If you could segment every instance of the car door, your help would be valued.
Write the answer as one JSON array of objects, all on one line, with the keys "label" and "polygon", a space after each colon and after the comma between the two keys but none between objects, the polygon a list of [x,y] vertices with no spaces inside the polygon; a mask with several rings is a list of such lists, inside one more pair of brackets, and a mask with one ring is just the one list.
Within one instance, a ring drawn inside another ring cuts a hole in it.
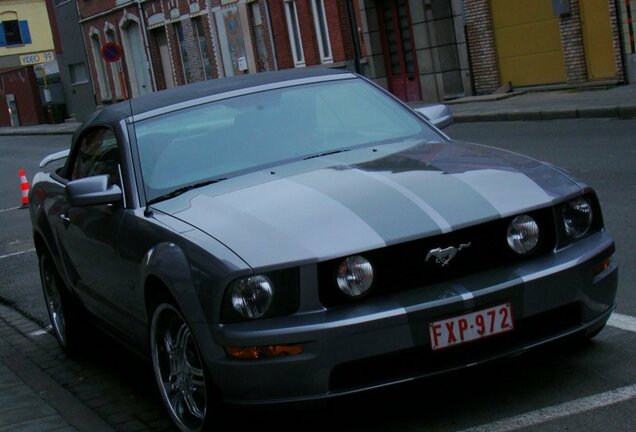
[{"label": "car door", "polygon": [[[76,292],[89,311],[116,329],[123,330],[128,326],[126,309],[128,293],[118,271],[118,233],[126,210],[122,204],[116,204],[81,206],[72,206],[65,200],[61,203],[57,226],[58,242],[60,246],[67,274]],[[114,131],[105,127],[97,127],[91,129],[81,137],[70,157],[66,176],[68,181],[99,175],[107,174],[111,183],[122,187],[121,172],[121,150]]]}]

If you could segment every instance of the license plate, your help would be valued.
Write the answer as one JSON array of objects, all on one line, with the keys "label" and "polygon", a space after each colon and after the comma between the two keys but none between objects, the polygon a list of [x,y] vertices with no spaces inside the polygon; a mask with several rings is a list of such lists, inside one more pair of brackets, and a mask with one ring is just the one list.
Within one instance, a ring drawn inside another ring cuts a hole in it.
[{"label": "license plate", "polygon": [[429,332],[432,350],[437,350],[499,334],[513,330],[512,306],[508,303],[497,306],[443,320],[432,322],[429,325]]}]

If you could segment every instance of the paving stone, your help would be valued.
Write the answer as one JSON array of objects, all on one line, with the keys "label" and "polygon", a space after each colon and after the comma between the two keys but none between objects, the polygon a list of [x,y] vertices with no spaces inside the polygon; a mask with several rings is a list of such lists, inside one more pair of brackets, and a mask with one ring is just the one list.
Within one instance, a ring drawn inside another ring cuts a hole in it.
[{"label": "paving stone", "polygon": [[40,398],[34,396],[30,398],[30,403],[20,407],[13,406],[0,408],[0,427],[18,423],[33,419],[48,417],[57,414],[55,410],[47,404],[43,402]]},{"label": "paving stone", "polygon": [[120,431],[125,432],[133,432],[145,430],[147,429],[147,426],[137,420],[132,420],[128,422],[118,425],[117,429]]},{"label": "paving stone", "polygon": [[41,432],[48,432],[65,427],[70,426],[60,415],[52,415],[46,417],[33,419],[5,426],[0,426],[0,432],[32,432],[36,431]]}]

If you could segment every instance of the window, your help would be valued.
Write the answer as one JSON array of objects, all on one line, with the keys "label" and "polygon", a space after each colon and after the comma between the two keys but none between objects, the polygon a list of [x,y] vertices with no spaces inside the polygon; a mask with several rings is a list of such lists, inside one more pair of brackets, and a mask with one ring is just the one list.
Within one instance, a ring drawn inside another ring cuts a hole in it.
[{"label": "window", "polygon": [[173,25],[178,38],[179,48],[181,59],[182,66],[183,70],[184,80],[186,84],[190,81],[190,73],[189,54],[187,49],[184,35],[182,27],[181,22],[175,22]]},{"label": "window", "polygon": [[19,20],[7,20],[0,22],[0,46],[8,46],[30,44],[32,43],[28,23],[26,20]]},{"label": "window", "polygon": [[93,64],[95,65],[97,76],[97,82],[102,100],[111,100],[111,95],[110,88],[107,81],[104,61],[101,57],[101,43],[99,35],[96,29],[91,29],[90,39],[92,48],[93,60]]},{"label": "window", "polygon": [[322,63],[329,63],[333,62],[326,16],[324,6],[324,0],[312,0],[311,2],[315,27],[320,55]]},{"label": "window", "polygon": [[88,82],[88,78],[87,76],[85,64],[82,62],[79,63],[69,64],[69,71],[71,82],[74,86],[76,84],[80,84]]},{"label": "window", "polygon": [[440,136],[420,121],[408,110],[365,81],[356,78],[337,81],[300,85],[239,96],[165,113],[136,123],[137,147],[146,195],[149,200],[180,187],[212,179],[225,178],[236,174],[310,156],[380,143],[406,141],[417,143],[424,141],[439,141]]},{"label": "window", "polygon": [[192,19],[193,29],[194,27],[195,36],[198,42],[199,53],[205,75],[206,80],[212,78],[212,68],[207,48],[207,42],[202,22],[202,18],[199,17]]},{"label": "window", "polygon": [[106,128],[98,128],[89,132],[84,137],[81,142],[72,167],[71,180],[81,179],[82,178],[107,174],[109,176],[111,184],[116,184],[121,185],[119,174],[119,170],[120,156],[118,144],[114,132]]},{"label": "window", "polygon": [[[111,74],[115,90],[115,94],[116,98],[121,99],[122,97],[122,91],[121,80],[120,80],[118,67],[119,61],[110,63]],[[117,39],[116,41],[114,26],[107,24],[105,31],[105,36],[106,42],[113,43],[117,43]]]},{"label": "window", "polygon": [[304,55],[300,31],[297,14],[296,6],[293,0],[289,0],[285,2],[285,11],[291,47],[295,67],[300,67],[305,65]]}]

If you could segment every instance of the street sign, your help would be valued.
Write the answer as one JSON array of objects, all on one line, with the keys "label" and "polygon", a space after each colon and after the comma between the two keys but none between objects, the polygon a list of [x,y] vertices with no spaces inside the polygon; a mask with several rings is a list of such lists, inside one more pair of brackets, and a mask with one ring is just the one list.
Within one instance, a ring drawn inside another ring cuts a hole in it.
[{"label": "street sign", "polygon": [[23,66],[33,65],[51,62],[56,59],[53,51],[45,51],[47,52],[42,52],[23,55],[20,55],[20,64]]},{"label": "street sign", "polygon": [[112,42],[108,42],[102,45],[101,52],[101,56],[105,61],[110,62],[116,62],[120,60],[123,54],[123,51],[120,45]]}]

